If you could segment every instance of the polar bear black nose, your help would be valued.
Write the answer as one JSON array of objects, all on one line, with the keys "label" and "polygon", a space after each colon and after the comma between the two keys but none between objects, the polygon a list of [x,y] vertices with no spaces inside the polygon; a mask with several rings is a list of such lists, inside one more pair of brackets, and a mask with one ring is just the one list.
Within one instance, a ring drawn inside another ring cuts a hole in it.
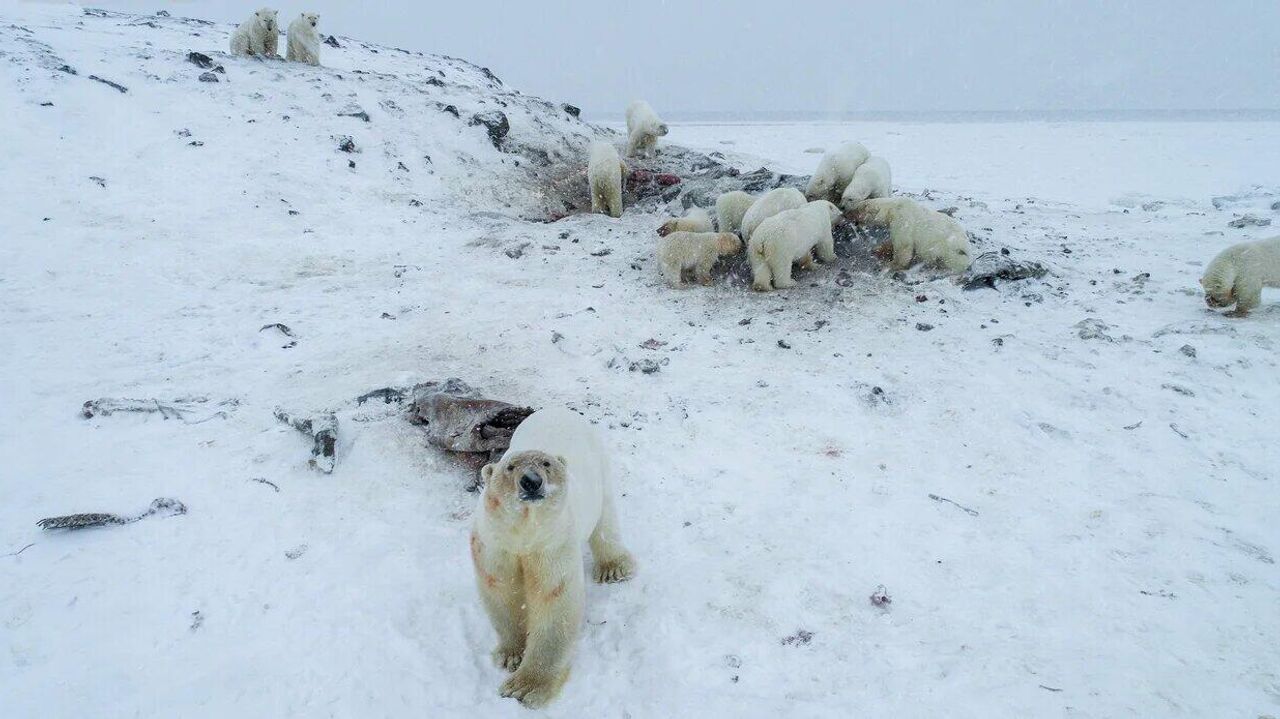
[{"label": "polar bear black nose", "polygon": [[539,476],[533,473],[525,473],[519,481],[519,486],[524,497],[529,498],[540,498],[543,485],[543,479]]}]

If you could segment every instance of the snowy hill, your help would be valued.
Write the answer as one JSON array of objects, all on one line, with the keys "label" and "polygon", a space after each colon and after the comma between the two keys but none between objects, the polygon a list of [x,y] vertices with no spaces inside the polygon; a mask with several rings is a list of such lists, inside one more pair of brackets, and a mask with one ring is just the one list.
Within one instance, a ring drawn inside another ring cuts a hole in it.
[{"label": "snowy hill", "polygon": [[[550,716],[903,716],[1280,716],[1280,532],[1275,528],[1280,310],[1275,292],[1249,320],[1230,320],[1205,310],[1195,279],[1217,249],[1275,228],[1227,226],[1241,215],[1277,218],[1274,176],[1209,197],[1136,196],[1103,206],[1056,197],[971,192],[923,172],[900,177],[904,189],[935,208],[952,207],[985,253],[1042,263],[1048,275],[969,291],[950,278],[876,273],[861,241],[841,241],[839,264],[810,272],[789,292],[752,295],[732,267],[711,287],[675,292],[663,286],[651,252],[660,218],[726,188],[801,183],[745,153],[704,154],[672,145],[641,170],[679,174],[677,189],[632,188],[633,206],[621,220],[579,214],[577,175],[587,141],[618,135],[583,122],[561,104],[520,94],[471,63],[338,38],[317,68],[227,56],[228,25],[36,4],[0,9],[0,96],[6,109],[0,209],[0,705],[3,716],[525,716],[496,692],[503,675],[487,660],[494,636],[478,604],[467,549],[474,470],[430,447],[399,405],[356,404],[367,391],[459,376],[489,396],[529,406],[570,405],[598,423],[619,458],[623,531],[641,566],[632,583],[588,589],[587,621],[572,678]],[[186,515],[76,532],[41,532],[37,519],[77,512],[139,513],[156,497],[181,499]],[[333,473],[310,468],[308,439],[276,419],[274,412],[335,413],[340,427]],[[83,418],[81,404],[101,397],[186,401],[184,417],[121,413]],[[833,146],[846,138],[835,128],[810,143]],[[224,72],[189,61],[196,51]],[[868,600],[883,585],[892,602]]]}]

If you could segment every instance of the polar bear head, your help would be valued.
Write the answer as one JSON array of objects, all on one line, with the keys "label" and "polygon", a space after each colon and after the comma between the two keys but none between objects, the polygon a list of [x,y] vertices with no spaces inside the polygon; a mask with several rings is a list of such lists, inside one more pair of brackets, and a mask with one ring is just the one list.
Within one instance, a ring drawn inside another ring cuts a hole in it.
[{"label": "polar bear head", "polygon": [[850,217],[855,223],[879,226],[884,226],[891,222],[898,204],[895,199],[872,199],[859,202],[854,205],[850,213]]},{"label": "polar bear head", "polygon": [[1208,307],[1218,309],[1230,307],[1236,303],[1236,299],[1234,295],[1234,283],[1221,273],[1213,272],[1212,267],[1210,272],[1200,279],[1200,283],[1205,293],[1205,300]]},{"label": "polar bear head", "polygon": [[255,12],[255,22],[260,26],[262,30],[268,33],[278,33],[277,17],[278,11],[265,7]]},{"label": "polar bear head", "polygon": [[568,478],[566,459],[536,450],[529,450],[515,453],[482,468],[481,475],[484,482],[485,505],[491,519],[514,529],[520,527],[553,529],[568,512],[566,485]]},{"label": "polar bear head", "polygon": [[719,233],[716,238],[716,243],[718,254],[722,256],[734,255],[740,252],[742,248],[742,240],[734,233]]},{"label": "polar bear head", "polygon": [[940,262],[948,271],[958,273],[968,270],[972,263],[971,248],[967,235],[963,231],[959,233],[953,233],[946,238],[944,245],[945,250]]},{"label": "polar bear head", "polygon": [[317,27],[319,16],[317,13],[301,13],[300,17],[302,20],[313,28]]},{"label": "polar bear head", "polygon": [[808,203],[812,206],[820,207],[826,210],[829,218],[829,221],[833,227],[840,222],[843,217],[842,211],[833,203],[827,200],[819,200]]}]

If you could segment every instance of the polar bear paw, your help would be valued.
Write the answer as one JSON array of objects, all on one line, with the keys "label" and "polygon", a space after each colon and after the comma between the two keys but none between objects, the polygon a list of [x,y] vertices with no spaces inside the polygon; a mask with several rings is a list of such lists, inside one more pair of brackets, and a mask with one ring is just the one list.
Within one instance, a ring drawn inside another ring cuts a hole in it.
[{"label": "polar bear paw", "polygon": [[547,705],[556,697],[563,682],[549,676],[527,672],[516,672],[503,683],[500,688],[501,697],[514,698],[527,708],[541,708]]},{"label": "polar bear paw", "polygon": [[523,649],[512,646],[500,646],[493,651],[491,655],[496,665],[500,668],[512,673],[519,668],[523,657]]},{"label": "polar bear paw", "polygon": [[633,577],[636,567],[634,558],[628,553],[625,552],[615,557],[596,561],[593,571],[595,583],[616,583],[626,581]]}]

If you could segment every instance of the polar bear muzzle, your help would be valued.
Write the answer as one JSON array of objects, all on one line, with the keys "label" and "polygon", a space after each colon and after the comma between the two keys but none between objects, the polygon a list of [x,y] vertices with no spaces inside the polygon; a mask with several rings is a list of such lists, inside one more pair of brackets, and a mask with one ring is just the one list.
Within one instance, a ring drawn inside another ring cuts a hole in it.
[{"label": "polar bear muzzle", "polygon": [[544,489],[545,483],[542,477],[530,469],[523,474],[518,483],[521,501],[538,501],[544,499],[546,495]]}]

